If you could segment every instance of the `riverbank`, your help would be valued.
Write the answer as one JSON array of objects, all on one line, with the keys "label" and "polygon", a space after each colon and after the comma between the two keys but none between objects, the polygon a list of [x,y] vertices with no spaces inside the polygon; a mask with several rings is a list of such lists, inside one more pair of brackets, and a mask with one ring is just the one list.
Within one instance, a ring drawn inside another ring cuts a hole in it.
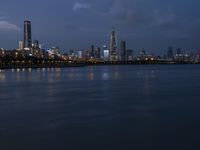
[{"label": "riverbank", "polygon": [[47,63],[39,64],[41,63],[35,64],[14,64],[16,63],[10,64],[0,64],[0,69],[10,69],[27,68],[58,68],[75,67],[95,66],[112,65],[175,65],[180,64],[184,65],[189,64],[200,64],[200,63],[189,62],[183,62],[177,61],[179,62],[173,61],[103,61],[101,62],[84,62],[66,63]]}]

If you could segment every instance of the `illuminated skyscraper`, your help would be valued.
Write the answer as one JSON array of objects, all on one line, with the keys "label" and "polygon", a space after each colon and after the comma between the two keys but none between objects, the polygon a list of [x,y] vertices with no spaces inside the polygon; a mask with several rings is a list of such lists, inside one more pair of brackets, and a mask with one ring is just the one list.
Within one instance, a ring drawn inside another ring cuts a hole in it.
[{"label": "illuminated skyscraper", "polygon": [[31,48],[32,44],[31,28],[31,22],[29,21],[24,21],[24,48]]},{"label": "illuminated skyscraper", "polygon": [[111,35],[110,44],[110,61],[117,61],[118,60],[117,45],[117,41],[115,29],[113,28]]},{"label": "illuminated skyscraper", "polygon": [[106,45],[104,45],[103,48],[103,57],[105,61],[108,61],[109,59],[109,51]]}]

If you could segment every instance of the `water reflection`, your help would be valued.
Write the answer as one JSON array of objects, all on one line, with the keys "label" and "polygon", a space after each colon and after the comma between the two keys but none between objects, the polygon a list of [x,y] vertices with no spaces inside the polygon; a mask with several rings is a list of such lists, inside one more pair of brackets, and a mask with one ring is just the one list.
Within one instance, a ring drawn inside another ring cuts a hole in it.
[{"label": "water reflection", "polygon": [[4,72],[2,71],[0,71],[0,81],[5,81],[6,77]]},{"label": "water reflection", "polygon": [[94,80],[95,78],[94,72],[90,72],[88,75],[88,79],[90,80]]},{"label": "water reflection", "polygon": [[107,73],[102,73],[102,79],[105,80],[109,80],[109,74]]},{"label": "water reflection", "polygon": [[117,79],[115,80],[120,79],[120,72],[116,71],[114,73],[114,79]]},{"label": "water reflection", "polygon": [[157,83],[155,83],[156,81],[156,71],[154,70],[138,70],[136,74],[136,77],[140,79],[142,79],[141,82],[143,86],[141,88],[141,92],[145,95],[149,95],[153,93],[151,92],[155,89],[153,89],[154,87],[153,85]]},{"label": "water reflection", "polygon": [[66,73],[67,79],[71,81],[77,80],[81,79],[82,74],[80,73],[68,72],[70,73]]},{"label": "water reflection", "polygon": [[151,71],[147,70],[141,70],[137,71],[137,77],[140,78],[147,78],[145,79],[151,78],[155,78],[156,76],[156,74],[154,70],[149,70]]}]

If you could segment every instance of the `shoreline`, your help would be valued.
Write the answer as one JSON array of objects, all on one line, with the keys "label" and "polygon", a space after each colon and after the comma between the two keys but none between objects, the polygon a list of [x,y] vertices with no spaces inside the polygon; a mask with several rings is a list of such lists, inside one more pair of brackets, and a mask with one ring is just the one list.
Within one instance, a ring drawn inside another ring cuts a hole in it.
[{"label": "shoreline", "polygon": [[154,62],[150,62],[134,61],[131,61],[127,62],[84,62],[76,63],[58,64],[25,64],[21,65],[17,64],[3,65],[1,63],[0,68],[0,70],[13,69],[26,69],[30,68],[34,69],[41,68],[62,68],[79,67],[96,66],[107,66],[126,65],[126,66],[129,65],[193,65],[191,64],[196,65],[200,64],[200,63],[186,62]]}]

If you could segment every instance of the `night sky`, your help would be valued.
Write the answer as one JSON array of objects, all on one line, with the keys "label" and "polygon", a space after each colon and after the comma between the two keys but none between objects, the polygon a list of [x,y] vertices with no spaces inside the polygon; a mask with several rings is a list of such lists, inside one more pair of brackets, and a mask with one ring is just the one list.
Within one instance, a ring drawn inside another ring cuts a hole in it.
[{"label": "night sky", "polygon": [[122,40],[127,41],[127,46],[136,51],[142,48],[144,48],[151,53],[159,53],[163,54],[167,51],[167,47],[172,45],[175,48],[181,48],[185,51],[200,50],[200,0],[194,0],[191,1],[187,0],[99,0],[101,1],[93,0],[1,0],[0,5],[0,46],[9,49],[18,47],[18,41],[23,40],[23,21],[27,19],[32,21],[32,31],[33,39],[37,39],[42,43],[46,43],[48,47],[55,46],[59,46],[63,52],[72,49],[84,49],[90,47],[91,43],[100,46],[109,43],[109,37],[112,27],[116,28],[118,38],[118,42]]}]

